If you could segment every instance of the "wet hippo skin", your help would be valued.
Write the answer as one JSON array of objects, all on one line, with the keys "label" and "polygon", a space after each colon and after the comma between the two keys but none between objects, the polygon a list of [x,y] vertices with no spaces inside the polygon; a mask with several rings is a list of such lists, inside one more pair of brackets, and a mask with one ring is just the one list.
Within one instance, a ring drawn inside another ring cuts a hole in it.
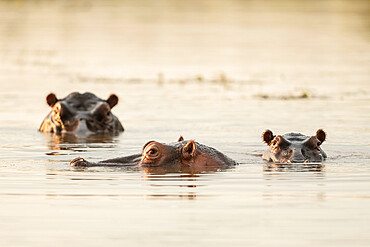
[{"label": "wet hippo skin", "polygon": [[85,134],[92,133],[113,134],[117,134],[124,131],[124,129],[117,117],[112,114],[111,110],[118,102],[118,98],[115,94],[110,95],[108,99],[104,100],[91,93],[85,93],[81,94],[77,92],[73,92],[66,97],[61,99],[58,99],[55,94],[51,93],[46,97],[47,104],[52,108],[50,113],[45,118],[40,126],[39,131],[46,133],[54,133],[59,134],[64,133]]},{"label": "wet hippo skin", "polygon": [[326,159],[327,155],[321,148],[321,144],[326,140],[326,133],[322,129],[318,129],[315,136],[307,136],[300,133],[289,133],[282,135],[274,135],[271,130],[267,130],[263,133],[262,137],[264,142],[268,145],[268,149],[264,152],[262,157],[266,160],[271,162],[278,163],[308,163],[321,162]]},{"label": "wet hippo skin", "polygon": [[165,144],[154,141],[147,142],[143,147],[141,153],[123,157],[105,160],[95,163],[89,162],[82,158],[77,158],[71,161],[69,165],[76,167],[110,166],[130,166],[153,167],[169,167],[173,170],[187,168],[195,168],[198,170],[210,170],[214,169],[225,168],[236,165],[237,163],[222,153],[215,149],[192,140],[185,141],[181,136],[177,142]]}]

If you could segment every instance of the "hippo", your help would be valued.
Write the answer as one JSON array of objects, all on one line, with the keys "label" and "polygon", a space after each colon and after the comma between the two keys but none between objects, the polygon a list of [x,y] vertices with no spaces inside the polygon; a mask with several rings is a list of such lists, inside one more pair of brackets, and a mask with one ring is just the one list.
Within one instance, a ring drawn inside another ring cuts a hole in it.
[{"label": "hippo", "polygon": [[166,144],[155,141],[148,141],[143,147],[141,153],[123,157],[105,160],[95,163],[89,162],[82,158],[75,158],[69,164],[74,167],[114,166],[136,166],[152,168],[155,167],[163,167],[168,168],[172,171],[189,171],[198,172],[216,170],[236,165],[237,163],[219,151],[211,147],[199,143],[193,140],[184,140],[181,135],[177,142],[170,143]]},{"label": "hippo", "polygon": [[263,154],[262,158],[265,160],[276,163],[310,163],[321,162],[327,158],[326,153],[322,150],[320,146],[326,139],[326,134],[324,130],[318,129],[315,136],[307,136],[300,133],[288,133],[283,135],[279,135],[275,136],[271,130],[266,130],[262,136],[264,141],[269,147]]},{"label": "hippo", "polygon": [[45,117],[38,131],[45,133],[52,133],[59,134],[63,133],[86,134],[98,133],[101,134],[117,134],[124,131],[124,129],[117,117],[112,114],[111,110],[118,102],[118,97],[114,94],[110,95],[106,101],[89,92],[81,94],[77,92],[72,92],[66,98],[58,99],[55,94],[51,93],[46,97],[46,102],[52,109],[50,113]]}]

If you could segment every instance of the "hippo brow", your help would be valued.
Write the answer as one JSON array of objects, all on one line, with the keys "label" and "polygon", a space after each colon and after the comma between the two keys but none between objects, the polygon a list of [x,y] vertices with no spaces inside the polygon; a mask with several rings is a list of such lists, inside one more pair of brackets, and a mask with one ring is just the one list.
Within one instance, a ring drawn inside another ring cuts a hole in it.
[{"label": "hippo brow", "polygon": [[148,146],[150,143],[155,142],[155,140],[150,140],[152,141],[149,141],[145,144],[144,145],[142,148],[142,152],[143,152],[147,145]]},{"label": "hippo brow", "polygon": [[304,142],[309,139],[307,136],[303,136],[295,135],[293,136],[284,136],[284,140],[285,139],[291,142]]},{"label": "hippo brow", "polygon": [[311,146],[312,145],[317,143],[314,142],[316,138],[316,140],[318,139],[314,136],[307,138],[304,142],[303,144],[307,146]]},{"label": "hippo brow", "polygon": [[306,139],[298,138],[289,138],[288,140],[291,142],[301,142],[306,141]]}]

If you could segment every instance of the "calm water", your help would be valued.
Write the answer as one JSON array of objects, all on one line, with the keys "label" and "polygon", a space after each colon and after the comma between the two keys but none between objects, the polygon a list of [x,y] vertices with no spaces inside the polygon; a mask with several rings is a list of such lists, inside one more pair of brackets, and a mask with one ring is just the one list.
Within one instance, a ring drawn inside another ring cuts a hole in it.
[{"label": "calm water", "polygon": [[[162,1],[0,1],[0,246],[175,246],[248,246],[370,246],[370,79],[369,66],[370,58],[369,1],[303,1],[298,4],[292,1]],[[147,140],[174,142],[180,135],[217,148],[240,163],[238,167],[220,172],[193,174],[170,174],[138,169],[93,168],[81,170],[69,168],[69,161],[78,156],[94,161],[136,153]],[[114,137],[69,139],[47,136],[36,131],[49,109],[44,99],[50,91],[62,97],[73,91],[91,91],[104,98],[115,92],[121,99],[113,111],[121,120],[126,130],[122,135]],[[310,136],[323,127],[329,135],[323,147],[329,159],[321,166],[314,165],[270,166],[260,159],[266,147],[261,140],[261,133],[268,128],[279,134],[297,130]]]}]

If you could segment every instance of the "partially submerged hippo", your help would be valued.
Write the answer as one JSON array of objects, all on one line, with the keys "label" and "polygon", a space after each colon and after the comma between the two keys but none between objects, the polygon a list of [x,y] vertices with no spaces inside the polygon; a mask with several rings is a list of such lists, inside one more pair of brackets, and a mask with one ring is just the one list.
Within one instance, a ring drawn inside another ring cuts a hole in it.
[{"label": "partially submerged hippo", "polygon": [[298,133],[289,133],[282,135],[274,136],[271,130],[267,130],[263,133],[262,137],[264,142],[269,146],[267,150],[263,153],[263,159],[271,162],[278,163],[295,163],[320,162],[324,160],[327,156],[320,146],[324,142],[326,138],[326,133],[321,129],[316,131],[316,135],[311,137]]},{"label": "partially submerged hippo", "polygon": [[101,99],[91,93],[87,93],[81,94],[77,92],[73,92],[66,97],[61,99],[58,99],[55,94],[51,93],[46,97],[47,104],[52,108],[51,112],[46,116],[39,129],[39,131],[46,133],[53,133],[60,134],[66,132],[70,133],[83,134],[91,133],[114,134],[124,131],[124,129],[117,117],[112,114],[111,110],[118,102],[118,97],[112,93],[107,100]]},{"label": "partially submerged hippo", "polygon": [[105,160],[95,163],[88,162],[82,158],[76,158],[70,162],[70,166],[81,167],[104,166],[131,166],[154,167],[168,167],[172,170],[182,171],[188,167],[194,171],[207,171],[216,169],[229,167],[238,164],[214,148],[201,144],[192,140],[185,141],[181,136],[177,142],[166,144],[153,141],[148,142],[143,146],[141,154],[136,154],[119,158]]}]

